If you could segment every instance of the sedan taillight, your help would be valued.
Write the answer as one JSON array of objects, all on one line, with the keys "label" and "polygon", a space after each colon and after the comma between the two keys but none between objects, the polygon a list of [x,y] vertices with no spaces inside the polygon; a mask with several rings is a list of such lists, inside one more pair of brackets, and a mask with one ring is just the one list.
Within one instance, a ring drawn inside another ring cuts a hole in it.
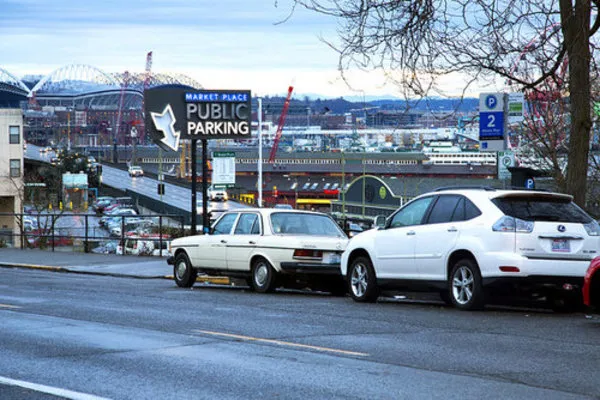
[{"label": "sedan taillight", "polygon": [[293,258],[302,259],[321,259],[323,254],[322,255],[322,251],[318,250],[300,249],[296,249],[293,254]]}]

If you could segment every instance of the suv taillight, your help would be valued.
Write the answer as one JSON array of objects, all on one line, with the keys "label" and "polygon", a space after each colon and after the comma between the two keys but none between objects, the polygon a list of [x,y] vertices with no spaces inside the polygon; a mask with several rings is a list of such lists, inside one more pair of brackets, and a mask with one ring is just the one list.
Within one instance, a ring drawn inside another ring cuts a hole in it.
[{"label": "suv taillight", "polygon": [[503,216],[492,226],[492,230],[496,232],[510,232],[531,233],[534,228],[534,221],[527,221],[516,218],[509,216]]},{"label": "suv taillight", "polygon": [[584,224],[584,227],[588,234],[588,235],[593,236],[600,236],[600,225],[596,220],[592,220],[590,223]]}]

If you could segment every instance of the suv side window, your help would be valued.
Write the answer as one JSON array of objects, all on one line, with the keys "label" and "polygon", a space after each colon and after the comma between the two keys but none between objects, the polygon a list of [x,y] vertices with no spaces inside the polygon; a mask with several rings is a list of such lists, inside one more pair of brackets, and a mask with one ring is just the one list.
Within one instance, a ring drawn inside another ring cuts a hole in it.
[{"label": "suv side window", "polygon": [[407,205],[398,211],[392,218],[388,227],[389,228],[418,225],[422,223],[424,217],[434,197],[430,196],[416,200]]},{"label": "suv side window", "polygon": [[230,234],[234,223],[238,215],[237,213],[230,213],[232,214],[227,214],[222,217],[214,227],[213,234],[215,235]]},{"label": "suv side window", "polygon": [[468,199],[461,196],[456,208],[453,213],[451,221],[466,221],[474,218],[481,215],[481,211]]},{"label": "suv side window", "polygon": [[451,221],[456,208],[458,203],[460,203],[461,197],[456,195],[440,195],[433,206],[428,218],[427,223],[429,224],[433,224],[449,222]]}]

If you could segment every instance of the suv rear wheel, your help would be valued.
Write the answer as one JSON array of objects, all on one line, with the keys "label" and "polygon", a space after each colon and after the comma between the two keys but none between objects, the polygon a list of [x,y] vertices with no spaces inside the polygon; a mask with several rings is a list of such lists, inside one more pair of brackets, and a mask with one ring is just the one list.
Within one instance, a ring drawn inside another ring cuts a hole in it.
[{"label": "suv rear wheel", "polygon": [[449,287],[450,300],[455,307],[462,310],[473,310],[482,309],[484,305],[484,298],[481,275],[478,267],[475,261],[469,258],[463,258],[454,264],[450,274],[450,278],[448,283]]},{"label": "suv rear wheel", "polygon": [[354,300],[358,302],[375,302],[379,295],[379,288],[377,287],[376,276],[371,262],[369,258],[362,256],[354,259],[351,264],[348,273],[348,291]]}]

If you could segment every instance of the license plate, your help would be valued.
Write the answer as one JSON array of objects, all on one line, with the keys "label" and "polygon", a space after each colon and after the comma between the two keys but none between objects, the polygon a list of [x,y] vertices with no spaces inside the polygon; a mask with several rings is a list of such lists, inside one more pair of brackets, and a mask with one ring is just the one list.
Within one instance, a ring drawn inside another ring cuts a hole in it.
[{"label": "license plate", "polygon": [[341,259],[340,255],[336,253],[324,253],[323,256],[322,262],[325,264],[335,264],[340,263]]},{"label": "license plate", "polygon": [[554,252],[570,252],[570,244],[568,240],[566,239],[553,239],[552,241],[552,245],[551,250]]}]

